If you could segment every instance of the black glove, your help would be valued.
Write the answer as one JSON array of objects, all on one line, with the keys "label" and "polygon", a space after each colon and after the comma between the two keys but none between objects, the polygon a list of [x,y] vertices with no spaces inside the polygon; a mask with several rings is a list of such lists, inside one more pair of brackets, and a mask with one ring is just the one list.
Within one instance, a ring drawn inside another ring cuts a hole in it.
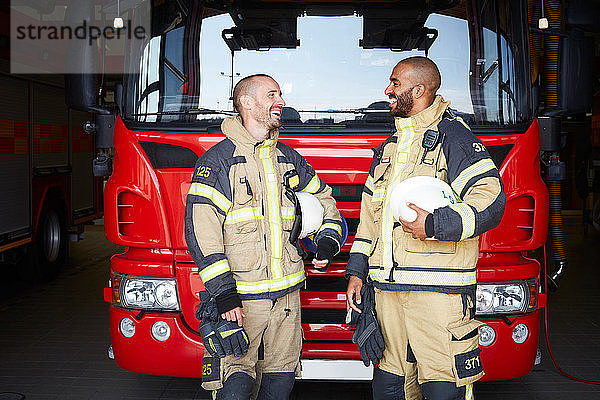
[{"label": "black glove", "polygon": [[361,289],[361,304],[353,303],[363,312],[359,313],[351,309],[351,316],[350,325],[356,329],[352,337],[352,342],[357,344],[359,349],[361,358],[365,366],[369,366],[371,361],[375,366],[382,357],[385,345],[381,329],[377,321],[375,311],[374,292],[372,284],[366,282]]},{"label": "black glove", "polygon": [[219,314],[216,307],[216,303],[214,298],[209,295],[205,290],[199,293],[201,301],[195,316],[200,320],[199,332],[206,350],[207,350],[212,357],[223,357],[226,355],[219,337],[216,333],[214,326],[214,324],[218,319]]},{"label": "black glove", "polygon": [[220,336],[216,334],[216,331],[214,330],[213,323],[207,320],[201,320],[199,328],[199,332],[206,350],[208,351],[211,356],[220,358],[226,356]]},{"label": "black glove", "polygon": [[232,354],[237,357],[240,357],[247,353],[249,346],[249,339],[243,327],[240,327],[237,322],[227,321],[222,319],[217,323],[216,330],[226,354]]},{"label": "black glove", "polygon": [[199,292],[201,301],[195,316],[200,320],[199,332],[206,349],[212,356],[221,357],[232,354],[238,357],[243,355],[247,352],[249,344],[248,336],[242,327],[238,326],[237,322],[233,322],[227,321],[220,317],[215,298],[205,291]]},{"label": "black glove", "polygon": [[317,246],[317,251],[315,257],[316,260],[329,260],[329,262],[324,268],[315,268],[320,271],[325,271],[329,266],[333,258],[338,252],[338,245],[334,240],[329,237],[324,236],[318,241]]},{"label": "black glove", "polygon": [[231,288],[224,291],[215,297],[216,310],[218,311],[218,315],[225,313],[238,307],[242,307],[241,300],[237,291],[235,288]]}]

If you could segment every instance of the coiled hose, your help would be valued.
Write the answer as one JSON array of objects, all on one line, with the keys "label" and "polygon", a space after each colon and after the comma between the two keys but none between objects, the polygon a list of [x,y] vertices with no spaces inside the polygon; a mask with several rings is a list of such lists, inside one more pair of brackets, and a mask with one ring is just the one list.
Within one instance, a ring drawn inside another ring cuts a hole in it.
[{"label": "coiled hose", "polygon": [[[550,216],[549,227],[551,238],[555,268],[554,272],[547,275],[547,288],[554,291],[558,288],[558,281],[561,275],[564,273],[567,266],[567,259],[565,245],[565,239],[562,220],[561,182],[558,180],[548,180]],[[544,39],[545,57],[545,69],[544,74],[546,82],[545,89],[545,104],[547,110],[557,109],[559,105],[558,94],[559,37],[555,35],[549,35]],[[557,30],[561,29],[562,22],[561,13],[561,4],[560,0],[545,0],[545,14],[548,19],[549,27]]]},{"label": "coiled hose", "polygon": [[[546,108],[556,108],[559,106],[558,95],[558,72],[559,50],[559,37],[555,35],[550,35],[545,38],[544,44],[545,46],[545,77],[546,81],[545,94]],[[560,0],[545,0],[545,9],[550,28],[558,30],[561,28],[561,7]]]},{"label": "coiled hose", "polygon": [[[534,32],[530,32],[529,38],[530,50],[530,69],[531,81],[532,85],[536,81],[541,69],[541,64],[543,48],[543,38],[541,34]],[[531,26],[536,26],[541,15],[541,2],[538,0],[528,0],[528,24]]]},{"label": "coiled hose", "polygon": [[567,259],[561,209],[562,209],[561,192],[561,182],[557,180],[548,180],[547,183],[549,191],[549,228],[551,236],[554,262],[556,269],[551,273],[547,274],[547,279],[548,289],[555,291],[558,287],[558,281],[561,275],[564,273],[567,266]]}]

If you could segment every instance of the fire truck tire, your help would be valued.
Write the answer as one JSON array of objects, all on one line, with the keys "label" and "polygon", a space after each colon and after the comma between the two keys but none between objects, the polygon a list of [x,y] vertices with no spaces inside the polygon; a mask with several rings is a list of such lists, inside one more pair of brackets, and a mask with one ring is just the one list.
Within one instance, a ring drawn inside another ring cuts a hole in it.
[{"label": "fire truck tire", "polygon": [[25,256],[20,263],[19,272],[22,279],[35,282],[43,282],[52,280],[57,276],[68,255],[68,240],[65,221],[64,217],[59,208],[53,205],[45,206],[40,219],[36,240],[27,247]]}]

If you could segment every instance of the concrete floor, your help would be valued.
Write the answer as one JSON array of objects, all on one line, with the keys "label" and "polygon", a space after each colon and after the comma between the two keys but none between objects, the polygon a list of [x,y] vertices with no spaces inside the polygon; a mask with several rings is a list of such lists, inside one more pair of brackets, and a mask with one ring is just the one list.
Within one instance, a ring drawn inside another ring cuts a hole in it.
[{"label": "concrete floor", "polygon": [[[19,282],[7,268],[3,269],[5,283],[0,295],[0,400],[33,399],[209,399],[209,394],[201,389],[199,380],[142,375],[121,370],[106,354],[111,339],[108,330],[108,306],[102,299],[102,290],[109,276],[108,258],[118,249],[104,238],[102,225],[86,227],[86,240],[71,244],[71,256],[60,276],[53,282],[43,285],[32,285]],[[561,366],[570,373],[585,379],[600,380],[600,315],[597,310],[600,304],[600,233],[591,228],[584,238],[580,215],[569,214],[564,218],[568,242],[569,268],[559,291],[549,295],[549,330],[552,349]],[[475,384],[475,392],[477,400],[506,399],[548,399],[583,400],[600,399],[600,386],[576,382],[561,375],[550,360],[546,346],[542,343],[542,362],[527,376],[516,380]],[[296,384],[293,395],[297,399],[371,399],[369,384],[351,383],[301,383]]]}]

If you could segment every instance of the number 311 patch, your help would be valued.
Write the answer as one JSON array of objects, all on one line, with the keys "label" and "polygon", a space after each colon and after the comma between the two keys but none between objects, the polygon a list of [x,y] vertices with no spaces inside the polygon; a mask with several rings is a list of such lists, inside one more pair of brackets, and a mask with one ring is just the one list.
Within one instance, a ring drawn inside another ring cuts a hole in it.
[{"label": "number 311 patch", "polygon": [[459,378],[463,378],[473,376],[478,374],[483,371],[483,366],[481,362],[480,355],[480,348],[475,349],[470,351],[462,354],[455,355],[455,365]]}]

